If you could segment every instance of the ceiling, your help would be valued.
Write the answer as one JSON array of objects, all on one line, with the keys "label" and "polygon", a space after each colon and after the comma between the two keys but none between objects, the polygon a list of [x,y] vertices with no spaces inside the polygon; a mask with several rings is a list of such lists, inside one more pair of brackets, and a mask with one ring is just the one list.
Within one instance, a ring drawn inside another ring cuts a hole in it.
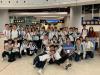
[{"label": "ceiling", "polygon": [[[14,13],[19,12],[17,13],[24,12],[65,12],[70,13],[70,7],[65,7],[67,8],[52,8],[38,9],[10,9],[9,11],[10,13]],[[100,4],[96,4],[92,5],[83,5],[82,8],[82,13],[85,13],[83,12],[87,13],[91,13],[93,8],[94,8],[94,13],[99,13],[100,9]]]},{"label": "ceiling", "polygon": [[70,8],[68,7],[64,8],[51,8],[39,9],[12,9],[8,11],[12,13],[13,11],[13,13],[18,12],[69,12]]},{"label": "ceiling", "polygon": [[[9,10],[10,16],[33,16],[38,18],[39,19],[52,19],[53,18],[58,19],[63,18],[69,14],[70,12],[70,7],[65,7],[67,8],[52,8],[38,9],[11,9]],[[83,13],[87,14],[92,13],[92,9],[94,13],[100,13],[100,4],[95,4],[93,5],[83,5],[82,8],[82,13],[85,14]]]}]

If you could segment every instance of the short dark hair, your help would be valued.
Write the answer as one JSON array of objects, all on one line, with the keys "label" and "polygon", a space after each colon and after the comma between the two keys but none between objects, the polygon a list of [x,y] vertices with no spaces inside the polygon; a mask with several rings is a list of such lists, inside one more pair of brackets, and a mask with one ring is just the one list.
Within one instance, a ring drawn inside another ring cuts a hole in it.
[{"label": "short dark hair", "polygon": [[56,47],[54,45],[50,45],[49,47]]},{"label": "short dark hair", "polygon": [[84,23],[83,27],[86,26]]},{"label": "short dark hair", "polygon": [[17,24],[13,24],[13,26],[17,26]]},{"label": "short dark hair", "polygon": [[9,25],[10,24],[5,24],[5,26]]}]

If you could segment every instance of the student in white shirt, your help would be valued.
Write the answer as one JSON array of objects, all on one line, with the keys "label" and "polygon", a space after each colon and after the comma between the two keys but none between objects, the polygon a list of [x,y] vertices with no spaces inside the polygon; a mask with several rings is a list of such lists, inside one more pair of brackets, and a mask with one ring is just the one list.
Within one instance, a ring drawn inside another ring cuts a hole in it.
[{"label": "student in white shirt", "polygon": [[29,40],[28,41],[32,40],[33,31],[32,33],[31,29],[27,28],[29,29],[26,29],[25,39]]},{"label": "student in white shirt", "polygon": [[40,39],[42,40],[44,37],[46,33],[45,27],[42,27],[40,31]]},{"label": "student in white shirt", "polygon": [[18,38],[15,38],[14,41],[13,51],[16,57],[21,58],[20,47],[20,42],[18,42]]},{"label": "student in white shirt", "polygon": [[75,42],[76,40],[77,39],[80,37],[80,31],[79,33],[78,28],[75,28],[73,33],[74,39]]},{"label": "student in white shirt", "polygon": [[74,39],[73,32],[73,28],[72,27],[69,29],[68,38],[70,38],[71,43],[74,45]]},{"label": "student in white shirt", "polygon": [[83,38],[84,40],[85,38],[86,37],[88,33],[88,29],[86,29],[86,25],[83,25],[83,29],[82,30],[81,35]]},{"label": "student in white shirt", "polygon": [[89,37],[85,37],[85,38],[84,51],[84,55],[85,59],[92,58],[94,57],[93,49],[94,47],[93,43],[90,41]]},{"label": "student in white shirt", "polygon": [[55,34],[54,29],[52,27],[51,30],[49,32],[49,40],[51,40]]},{"label": "student in white shirt", "polygon": [[44,68],[46,64],[50,59],[51,57],[55,52],[55,50],[54,45],[51,45],[50,47],[50,51],[46,52],[44,52],[41,54],[35,57],[34,62],[33,60],[33,65],[40,70],[38,70],[39,75],[41,75]]},{"label": "student in white shirt", "polygon": [[60,54],[62,50],[62,47],[60,47],[57,45],[55,45],[55,52],[51,57],[51,58],[49,62],[49,64],[59,64],[57,65],[63,64],[61,62],[61,58],[62,58]]},{"label": "student in white shirt", "polygon": [[82,58],[83,60],[83,45],[80,39],[76,39],[75,50],[75,61],[77,61],[77,62],[81,60]]},{"label": "student in white shirt", "polygon": [[62,38],[65,38],[60,35],[58,35],[58,42],[60,46],[64,44],[64,40],[66,40]]},{"label": "student in white shirt", "polygon": [[18,38],[20,34],[20,33],[17,29],[17,28],[16,24],[14,24],[12,29],[10,33],[10,35],[11,39]]},{"label": "student in white shirt", "polygon": [[58,44],[58,40],[56,36],[54,35],[52,39],[50,40],[51,44]]},{"label": "student in white shirt", "polygon": [[38,49],[36,45],[33,41],[29,41],[27,49],[27,55],[32,56],[34,53],[36,56]]},{"label": "student in white shirt", "polygon": [[15,53],[13,51],[14,43],[13,45],[13,40],[9,39],[6,43],[5,45],[5,49],[3,53],[2,52],[2,56],[4,59],[7,55],[8,61],[8,62],[12,62],[16,60],[15,55]]},{"label": "student in white shirt", "polygon": [[11,32],[9,24],[5,24],[5,29],[3,31],[4,37],[5,39],[3,40],[7,40],[10,39],[10,30]]},{"label": "student in white shirt", "polygon": [[45,52],[47,45],[48,47],[49,43],[48,35],[44,35],[44,37],[42,41],[42,48]]},{"label": "student in white shirt", "polygon": [[21,55],[26,55],[27,54],[28,42],[26,39],[24,39],[22,45],[21,43],[20,51]]}]

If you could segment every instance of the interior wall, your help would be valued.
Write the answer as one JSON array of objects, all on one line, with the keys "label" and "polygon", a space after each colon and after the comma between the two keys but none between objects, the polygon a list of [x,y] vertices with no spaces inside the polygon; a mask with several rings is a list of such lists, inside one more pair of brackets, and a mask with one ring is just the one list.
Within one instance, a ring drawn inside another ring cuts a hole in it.
[{"label": "interior wall", "polygon": [[0,32],[2,32],[4,28],[4,25],[9,23],[9,15],[8,10],[0,10]]}]

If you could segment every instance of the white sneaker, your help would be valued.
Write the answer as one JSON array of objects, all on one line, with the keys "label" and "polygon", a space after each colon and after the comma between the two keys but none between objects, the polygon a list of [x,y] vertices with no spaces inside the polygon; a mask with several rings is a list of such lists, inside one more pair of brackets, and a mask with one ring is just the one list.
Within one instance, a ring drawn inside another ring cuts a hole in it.
[{"label": "white sneaker", "polygon": [[42,75],[42,69],[39,69],[38,72],[39,75]]},{"label": "white sneaker", "polygon": [[37,66],[33,65],[34,68]]},{"label": "white sneaker", "polygon": [[4,61],[4,58],[2,58],[1,61]]}]

